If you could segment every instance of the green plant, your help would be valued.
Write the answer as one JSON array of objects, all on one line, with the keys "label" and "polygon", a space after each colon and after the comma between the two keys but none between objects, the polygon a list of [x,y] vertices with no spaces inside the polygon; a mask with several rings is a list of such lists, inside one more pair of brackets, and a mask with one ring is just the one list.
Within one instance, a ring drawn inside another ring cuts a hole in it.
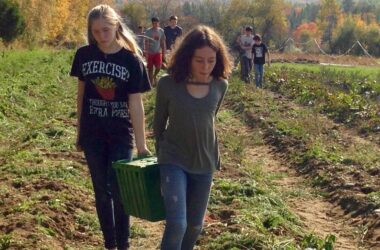
[{"label": "green plant", "polygon": [[84,227],[88,230],[94,232],[98,231],[99,227],[100,227],[99,224],[97,216],[95,214],[83,212],[81,212],[76,215],[76,223]]},{"label": "green plant", "polygon": [[319,237],[312,233],[309,234],[304,236],[304,237],[301,242],[301,246],[304,248],[313,248],[319,250],[333,250],[334,248],[334,244],[336,241],[336,236],[334,235],[328,235],[323,239],[319,238]]},{"label": "green plant", "polygon": [[12,235],[8,234],[7,234],[0,236],[0,250],[5,250],[10,248],[12,241]]}]

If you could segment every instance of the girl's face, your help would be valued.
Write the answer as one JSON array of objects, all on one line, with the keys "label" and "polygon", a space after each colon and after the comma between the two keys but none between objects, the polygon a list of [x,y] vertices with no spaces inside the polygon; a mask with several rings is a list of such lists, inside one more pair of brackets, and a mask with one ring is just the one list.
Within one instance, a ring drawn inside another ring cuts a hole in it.
[{"label": "girl's face", "polygon": [[91,24],[91,31],[93,36],[96,41],[98,46],[101,48],[106,48],[104,49],[111,48],[116,42],[116,34],[117,26],[109,23],[103,18],[100,18],[93,20]]},{"label": "girl's face", "polygon": [[215,66],[216,62],[216,51],[209,47],[210,46],[205,46],[205,47],[198,49],[196,49],[192,58],[191,63],[191,73],[194,79],[198,81],[205,82],[209,81],[209,78]]}]

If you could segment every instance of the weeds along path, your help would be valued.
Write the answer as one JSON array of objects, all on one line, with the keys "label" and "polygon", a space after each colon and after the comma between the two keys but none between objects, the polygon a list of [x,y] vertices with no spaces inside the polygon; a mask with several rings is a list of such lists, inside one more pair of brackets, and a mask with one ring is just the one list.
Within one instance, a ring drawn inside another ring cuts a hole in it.
[{"label": "weeds along path", "polygon": [[302,105],[312,108],[315,112],[324,114],[335,121],[345,125],[347,127],[355,129],[363,137],[380,145],[380,122],[379,118],[380,104],[380,94],[378,84],[380,78],[378,68],[372,67],[352,67],[348,68],[336,67],[325,67],[313,65],[279,64],[270,68],[267,81],[266,88],[283,95]]},{"label": "weeds along path", "polygon": [[[310,187],[305,178],[301,176],[278,154],[273,146],[265,142],[264,132],[260,126],[249,126],[232,121],[229,122],[231,128],[223,127],[221,132],[225,133],[238,132],[243,135],[246,139],[242,141],[243,159],[245,167],[234,169],[228,167],[220,173],[220,177],[227,175],[238,176],[237,173],[243,173],[251,171],[262,172],[262,176],[267,184],[276,186],[276,192],[280,194],[286,205],[299,219],[304,232],[314,233],[321,238],[324,239],[330,235],[334,235],[338,238],[334,249],[350,249],[355,250],[360,249],[359,244],[359,240],[355,232],[356,228],[350,225],[342,215],[343,211],[332,204],[319,194],[317,190]],[[234,116],[240,116],[234,112]]]},{"label": "weeds along path", "polygon": [[[245,119],[246,123],[253,127],[258,127],[262,129],[266,143],[271,144],[276,151],[276,155],[280,156],[299,174],[303,174],[312,186],[322,188],[322,194],[337,207],[333,209],[327,204],[320,206],[322,210],[330,211],[330,215],[340,215],[350,224],[355,227],[356,234],[361,243],[372,249],[380,249],[379,218],[379,210],[380,205],[379,194],[379,149],[376,145],[361,138],[334,123],[310,109],[299,106],[280,96],[264,90],[257,90],[250,86],[241,85],[238,81],[231,85],[228,106]],[[309,210],[316,209],[311,204]],[[296,206],[302,208],[302,202]]]},{"label": "weeds along path", "polygon": [[298,216],[307,230],[314,233],[322,238],[326,238],[330,235],[334,235],[338,238],[334,246],[334,249],[345,250],[357,250],[366,248],[360,248],[358,236],[356,232],[357,228],[351,225],[350,221],[343,217],[343,210],[330,203],[313,188],[311,188],[309,183],[285,162],[276,155],[271,147],[267,145],[251,149],[248,153],[253,161],[263,162],[263,171],[276,178],[272,181],[278,185],[278,190],[283,193],[285,201],[290,210]]},{"label": "weeds along path", "polygon": [[[6,54],[6,60],[0,61],[0,77],[5,84],[0,85],[0,249],[32,249],[71,250],[82,249],[95,250],[102,249],[102,239],[94,205],[94,197],[87,167],[81,153],[74,152],[76,115],[75,110],[75,99],[76,87],[75,80],[68,76],[74,51],[13,51]],[[352,157],[344,158],[351,166],[335,164],[339,159],[338,153],[328,154],[322,148],[324,141],[314,145],[314,151],[307,151],[303,130],[289,125],[300,123],[297,112],[275,102],[266,92],[260,93],[250,102],[251,90],[243,88],[232,79],[225,107],[218,116],[218,127],[223,163],[223,170],[217,173],[211,195],[205,230],[199,242],[199,249],[223,250],[228,249],[303,249],[313,246],[313,242],[327,246],[328,242],[307,230],[302,217],[296,217],[284,200],[299,205],[298,199],[302,195],[291,195],[279,188],[284,174],[265,170],[270,166],[278,166],[278,163],[301,161],[311,165],[314,172],[307,168],[299,168],[311,175],[312,184],[333,183],[333,176],[327,174],[332,161],[339,172],[338,177],[346,178],[345,170],[349,170],[360,179],[345,183],[337,182],[336,190],[341,190],[340,186],[367,190],[363,200],[368,203],[358,202],[358,207],[352,207],[355,212],[365,203],[374,207],[363,211],[368,211],[368,219],[375,208],[376,194],[377,186],[369,181],[377,176],[375,167],[362,171]],[[150,223],[133,218],[131,230],[132,249],[156,249],[161,241],[163,223]],[[377,235],[374,220],[368,220],[360,232],[364,239],[377,239],[368,234]],[[154,90],[146,98],[147,124],[151,123],[154,106]],[[275,114],[291,111],[294,120],[276,119]],[[367,152],[360,161],[368,160],[365,166],[370,165],[374,158]],[[314,160],[301,156],[306,152],[313,152]],[[318,166],[314,164],[323,157],[328,163]],[[362,176],[362,172],[375,175],[372,179],[368,176]],[[153,140],[149,139],[149,147],[153,149]],[[321,130],[331,137],[336,134]],[[298,136],[296,141],[292,140],[294,133]],[[287,182],[293,181],[289,173]],[[273,152],[271,144],[279,152]],[[314,131],[323,126],[314,126]],[[347,153],[355,156],[352,150]],[[302,189],[292,193],[301,193]]]}]

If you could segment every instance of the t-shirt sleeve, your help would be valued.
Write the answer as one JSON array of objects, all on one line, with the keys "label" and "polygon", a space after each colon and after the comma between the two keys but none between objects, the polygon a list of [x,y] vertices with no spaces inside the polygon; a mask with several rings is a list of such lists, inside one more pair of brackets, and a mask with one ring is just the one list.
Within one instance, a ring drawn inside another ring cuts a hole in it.
[{"label": "t-shirt sleeve", "polygon": [[267,53],[268,51],[268,49],[266,45],[265,44],[263,45],[264,49],[264,53]]},{"label": "t-shirt sleeve", "polygon": [[149,79],[146,69],[141,60],[137,58],[133,58],[135,59],[131,65],[130,72],[130,77],[128,81],[127,88],[128,93],[132,94],[137,93],[141,93],[149,91],[151,89],[151,85]]},{"label": "t-shirt sleeve", "polygon": [[82,70],[81,61],[80,50],[77,50],[76,54],[75,54],[71,69],[70,76],[78,77],[79,80],[84,81],[84,78]]},{"label": "t-shirt sleeve", "polygon": [[228,87],[228,82],[225,80],[224,80],[220,83],[221,85],[221,98],[219,99],[215,113],[215,117],[219,111],[219,110],[221,106],[227,91]]},{"label": "t-shirt sleeve", "polygon": [[156,95],[156,100],[154,116],[153,123],[153,131],[155,139],[155,142],[156,154],[158,154],[159,148],[159,143],[166,128],[167,123],[169,115],[168,110],[169,101],[167,96],[168,92],[167,84],[166,80],[168,79],[167,77],[163,77],[158,81]]}]

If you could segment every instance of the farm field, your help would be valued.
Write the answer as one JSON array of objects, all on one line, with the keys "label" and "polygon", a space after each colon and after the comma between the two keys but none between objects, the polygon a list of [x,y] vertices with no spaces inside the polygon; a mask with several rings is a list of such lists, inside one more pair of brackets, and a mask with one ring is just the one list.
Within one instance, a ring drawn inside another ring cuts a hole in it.
[{"label": "farm field", "polygon": [[379,135],[380,129],[380,71],[378,67],[366,67],[362,66],[354,67],[294,65],[295,64],[274,64],[268,76],[268,83],[267,87],[273,91],[284,95],[294,100],[300,104],[311,107],[318,112],[323,113],[335,121],[356,129],[361,135],[366,137],[370,140],[380,143]]},{"label": "farm field", "polygon": [[[380,107],[380,73],[377,67],[350,68],[276,63],[267,72],[267,84],[265,90],[258,90],[251,85],[243,84],[235,74],[231,79],[228,93],[218,118],[218,128],[223,164],[222,170],[215,177],[204,232],[199,240],[198,249],[304,249],[308,247],[318,249],[380,249]],[[92,186],[83,155],[74,149],[76,115],[75,110],[76,81],[68,76],[74,50],[53,51],[52,50],[6,52],[1,55],[0,68],[0,249],[102,249],[102,241],[94,205]],[[131,249],[158,249],[164,222],[151,223],[132,218]],[[151,131],[155,90],[144,96],[150,149],[154,149]]]}]

